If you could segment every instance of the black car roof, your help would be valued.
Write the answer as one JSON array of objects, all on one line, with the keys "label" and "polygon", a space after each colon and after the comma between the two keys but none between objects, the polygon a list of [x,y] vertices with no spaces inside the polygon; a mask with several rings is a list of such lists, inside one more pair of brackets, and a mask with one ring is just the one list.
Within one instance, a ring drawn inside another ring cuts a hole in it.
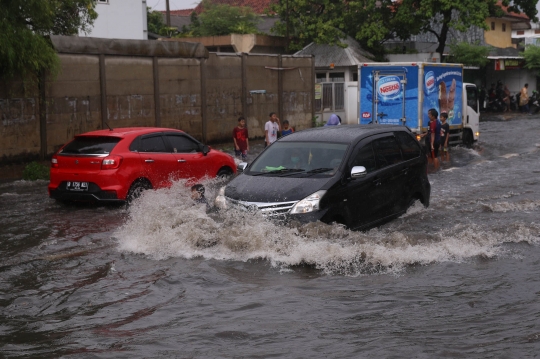
[{"label": "black car roof", "polygon": [[357,138],[386,132],[401,131],[411,132],[406,126],[392,125],[385,125],[369,124],[367,125],[347,125],[329,126],[313,128],[300,131],[294,133],[281,138],[279,141],[287,142],[308,141],[326,142],[345,143],[349,143],[354,142]]}]

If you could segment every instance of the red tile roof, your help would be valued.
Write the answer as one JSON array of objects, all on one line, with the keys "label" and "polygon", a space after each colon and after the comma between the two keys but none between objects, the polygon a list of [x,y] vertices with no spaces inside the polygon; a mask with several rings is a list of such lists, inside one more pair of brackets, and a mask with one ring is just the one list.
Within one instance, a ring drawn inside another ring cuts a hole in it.
[{"label": "red tile roof", "polygon": [[530,20],[528,16],[526,14],[522,13],[509,12],[508,10],[508,6],[504,6],[501,1],[498,1],[497,6],[498,6],[502,9],[505,14],[505,16],[508,16],[523,19],[524,21],[528,21]]},{"label": "red tile roof", "polygon": [[[265,14],[271,3],[278,3],[278,0],[213,0],[212,2],[215,4],[220,4],[233,6],[244,7],[251,7],[255,13],[260,15]],[[195,7],[195,11],[198,15],[203,11],[202,7],[202,3],[200,3]]]}]

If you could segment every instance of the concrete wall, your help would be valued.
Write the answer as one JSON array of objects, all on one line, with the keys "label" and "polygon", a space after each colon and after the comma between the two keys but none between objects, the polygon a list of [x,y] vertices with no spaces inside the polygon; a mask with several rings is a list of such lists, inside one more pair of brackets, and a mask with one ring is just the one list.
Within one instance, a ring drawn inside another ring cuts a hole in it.
[{"label": "concrete wall", "polygon": [[264,137],[264,126],[270,112],[276,112],[282,120],[287,119],[298,130],[310,127],[313,114],[314,78],[313,58],[275,55],[227,54],[211,53],[208,58],[183,58],[148,56],[126,56],[99,54],[82,54],[60,53],[61,70],[55,79],[45,77],[44,86],[23,88],[21,81],[0,85],[0,135],[0,163],[9,163],[23,158],[48,157],[77,134],[107,127],[158,126],[182,129],[202,141],[209,143],[230,141],[239,116],[246,116],[251,138]]},{"label": "concrete wall", "polygon": [[40,152],[40,146],[39,99],[37,85],[29,83],[24,86],[22,81],[15,81],[8,84],[0,81],[0,139],[0,157],[9,158],[16,160],[34,156]]}]

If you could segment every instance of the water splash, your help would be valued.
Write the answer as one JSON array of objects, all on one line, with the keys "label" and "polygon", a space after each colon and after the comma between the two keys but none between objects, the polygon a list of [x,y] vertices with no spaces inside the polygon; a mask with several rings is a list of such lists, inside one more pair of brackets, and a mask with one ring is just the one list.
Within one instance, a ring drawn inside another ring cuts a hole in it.
[{"label": "water splash", "polygon": [[[267,220],[259,214],[232,209],[219,213],[207,213],[205,206],[194,203],[190,198],[189,188],[179,181],[172,188],[145,192],[143,196],[130,207],[128,221],[114,233],[120,251],[143,254],[155,260],[177,257],[189,259],[199,257],[209,259],[243,261],[265,259],[274,267],[289,269],[299,265],[311,265],[327,274],[354,275],[377,273],[400,273],[409,265],[424,265],[437,262],[460,262],[476,257],[493,258],[504,253],[503,243],[525,241],[531,243],[539,243],[540,226],[519,224],[512,231],[481,228],[479,225],[459,224],[433,231],[423,225],[432,213],[418,203],[399,219],[385,226],[365,232],[352,232],[339,225],[329,225],[319,222],[306,224],[282,223]],[[214,198],[219,187],[209,180],[206,184],[208,198]]]}]

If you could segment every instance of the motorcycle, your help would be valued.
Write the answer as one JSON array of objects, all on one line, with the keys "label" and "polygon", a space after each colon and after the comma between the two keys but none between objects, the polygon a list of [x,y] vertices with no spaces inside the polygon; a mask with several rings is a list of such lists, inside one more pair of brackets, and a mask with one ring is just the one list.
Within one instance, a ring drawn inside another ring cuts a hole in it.
[{"label": "motorcycle", "polygon": [[489,111],[498,112],[502,112],[505,110],[506,106],[504,102],[500,98],[496,97],[491,97],[493,98],[489,98],[487,103],[486,110]]},{"label": "motorcycle", "polygon": [[519,106],[518,101],[519,103],[518,95],[516,94],[512,95],[510,95],[510,107],[511,111],[515,111],[519,110]]},{"label": "motorcycle", "polygon": [[537,91],[533,91],[533,93],[529,100],[529,110],[531,114],[535,114],[539,112],[540,110],[540,95]]}]

